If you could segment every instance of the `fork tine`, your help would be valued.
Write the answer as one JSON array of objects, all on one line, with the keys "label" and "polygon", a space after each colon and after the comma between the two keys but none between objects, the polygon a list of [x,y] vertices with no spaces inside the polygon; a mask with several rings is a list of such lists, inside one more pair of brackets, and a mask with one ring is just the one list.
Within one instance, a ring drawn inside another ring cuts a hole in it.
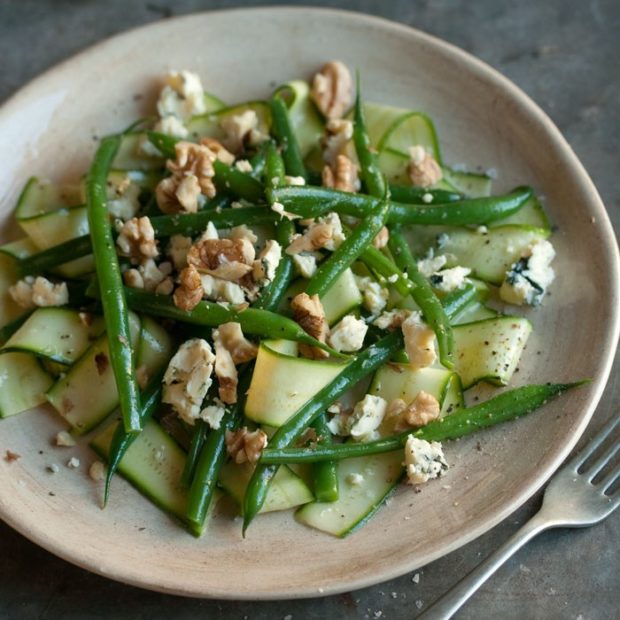
[{"label": "fork tine", "polygon": [[600,481],[597,486],[601,489],[603,493],[617,480],[620,475],[620,464],[619,464],[603,478]]},{"label": "fork tine", "polygon": [[596,475],[611,461],[620,448],[620,440],[613,444],[593,463],[588,467],[587,478],[590,483]]},{"label": "fork tine", "polygon": [[584,462],[588,458],[594,453],[607,438],[618,424],[620,423],[620,414],[608,422],[590,442],[590,443],[583,448],[568,465],[570,467],[579,468]]}]

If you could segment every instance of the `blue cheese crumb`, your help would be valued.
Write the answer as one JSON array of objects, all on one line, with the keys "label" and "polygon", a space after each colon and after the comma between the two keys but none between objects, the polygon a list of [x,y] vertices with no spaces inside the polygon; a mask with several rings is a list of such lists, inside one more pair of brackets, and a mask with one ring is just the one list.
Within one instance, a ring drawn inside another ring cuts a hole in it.
[{"label": "blue cheese crumb", "polygon": [[449,468],[443,453],[441,443],[437,442],[430,442],[416,438],[412,435],[409,435],[405,447],[405,462],[408,484],[420,484],[440,476]]}]

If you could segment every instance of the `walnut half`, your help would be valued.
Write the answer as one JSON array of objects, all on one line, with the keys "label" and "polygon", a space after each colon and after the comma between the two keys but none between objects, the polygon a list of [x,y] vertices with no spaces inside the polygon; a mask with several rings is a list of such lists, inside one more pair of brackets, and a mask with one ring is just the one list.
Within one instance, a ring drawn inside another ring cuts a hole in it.
[{"label": "walnut half", "polygon": [[267,435],[260,429],[250,432],[245,426],[233,432],[227,429],[225,435],[225,440],[227,451],[238,465],[245,462],[256,463],[260,457],[263,449],[267,446],[268,440]]},{"label": "walnut half", "polygon": [[311,93],[311,97],[323,115],[329,119],[338,119],[342,117],[352,104],[353,92],[353,82],[348,68],[341,61],[330,61],[323,66],[313,79]]},{"label": "walnut half", "polygon": [[[328,331],[328,327],[323,307],[318,295],[309,296],[305,293],[300,293],[291,300],[290,306],[293,313],[294,320],[310,335],[321,342],[326,342]],[[316,359],[327,357],[327,353],[321,349],[309,345],[299,344],[300,353],[305,356]]]}]

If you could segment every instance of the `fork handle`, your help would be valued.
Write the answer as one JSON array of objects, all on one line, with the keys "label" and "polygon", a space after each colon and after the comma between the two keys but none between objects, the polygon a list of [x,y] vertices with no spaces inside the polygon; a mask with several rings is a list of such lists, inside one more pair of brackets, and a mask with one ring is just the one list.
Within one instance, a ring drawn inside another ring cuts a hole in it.
[{"label": "fork handle", "polygon": [[518,530],[511,538],[485,560],[462,579],[449,591],[417,618],[421,620],[446,620],[452,617],[489,577],[515,553],[530,540],[539,533],[553,525],[538,513]]}]

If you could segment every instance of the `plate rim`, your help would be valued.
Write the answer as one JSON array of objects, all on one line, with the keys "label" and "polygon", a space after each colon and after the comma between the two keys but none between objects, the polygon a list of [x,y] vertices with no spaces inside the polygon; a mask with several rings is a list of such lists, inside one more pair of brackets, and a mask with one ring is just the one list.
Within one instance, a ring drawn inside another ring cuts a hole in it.
[{"label": "plate rim", "polygon": [[[620,334],[620,311],[612,315],[608,329],[610,341],[604,355],[599,358],[603,363],[603,371],[596,381],[595,389],[572,437],[558,450],[545,471],[519,494],[494,511],[487,519],[451,543],[410,563],[399,563],[395,568],[383,568],[379,577],[347,578],[330,587],[318,588],[312,586],[294,591],[282,590],[267,593],[235,592],[214,588],[198,591],[160,583],[152,583],[131,569],[122,574],[114,562],[110,562],[114,570],[108,570],[105,557],[96,562],[76,557],[70,546],[20,522],[16,515],[8,515],[8,508],[0,497],[0,518],[12,528],[40,547],[70,563],[109,579],[145,589],[164,593],[197,598],[216,598],[228,600],[275,600],[322,597],[367,587],[401,576],[446,555],[472,541],[493,528],[532,497],[547,481],[576,445],[589,423],[600,400],[609,378]],[[130,38],[135,32],[163,28],[170,23],[177,23],[211,15],[243,13],[279,14],[308,13],[330,17],[336,16],[370,26],[377,26],[416,38],[424,43],[447,52],[451,60],[463,63],[484,80],[501,89],[545,129],[549,136],[558,147],[567,163],[579,176],[580,183],[585,184],[597,211],[596,215],[602,239],[615,285],[610,298],[617,300],[619,295],[620,254],[614,230],[604,205],[591,178],[566,139],[548,115],[529,95],[497,70],[470,53],[451,43],[406,24],[356,11],[309,6],[268,6],[241,7],[204,11],[199,11],[154,21],[120,32],[101,40],[54,65],[30,80],[4,101],[0,107],[0,117],[6,114],[41,83],[73,63],[84,61],[124,38]]]}]

